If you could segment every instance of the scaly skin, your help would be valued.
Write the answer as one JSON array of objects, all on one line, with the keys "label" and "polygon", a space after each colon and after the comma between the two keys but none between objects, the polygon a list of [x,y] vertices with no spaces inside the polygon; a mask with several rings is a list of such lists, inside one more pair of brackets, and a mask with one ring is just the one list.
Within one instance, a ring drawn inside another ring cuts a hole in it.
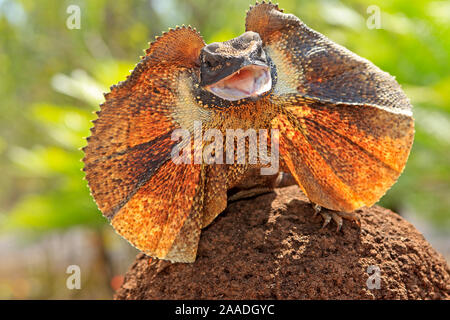
[{"label": "scaly skin", "polygon": [[[410,103],[393,77],[358,56],[307,27],[296,16],[284,14],[276,5],[262,3],[251,7],[246,17],[246,31],[256,40],[246,43],[240,38],[218,44],[218,53],[205,54],[205,42],[193,28],[185,27],[170,30],[153,42],[127,80],[111,88],[111,92],[106,95],[85,148],[84,168],[91,192],[99,208],[119,234],[149,256],[180,262],[194,262],[201,229],[211,223],[226,207],[229,193],[231,200],[270,190],[280,182],[277,175],[259,176],[260,164],[175,164],[171,159],[171,152],[178,142],[171,139],[173,130],[183,128],[196,135],[194,121],[202,121],[201,133],[213,127],[224,133],[229,129],[279,129],[280,171],[288,172],[312,202],[331,211],[321,212],[327,224],[333,218],[340,229],[342,218],[357,219],[354,209],[374,205],[395,182],[405,166],[413,140],[414,126]],[[247,61],[254,63],[259,59],[271,68],[272,88],[260,96],[231,101],[220,98],[206,89],[226,76],[231,75]],[[252,56],[259,45],[263,50],[259,57]],[[213,57],[215,65],[206,59]]]}]

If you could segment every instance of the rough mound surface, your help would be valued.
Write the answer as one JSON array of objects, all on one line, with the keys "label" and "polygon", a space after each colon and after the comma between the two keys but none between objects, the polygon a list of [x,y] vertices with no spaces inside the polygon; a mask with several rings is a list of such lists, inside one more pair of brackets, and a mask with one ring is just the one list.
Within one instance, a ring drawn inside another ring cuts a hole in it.
[{"label": "rough mound surface", "polygon": [[[422,299],[450,299],[450,270],[444,258],[436,252],[415,228],[395,213],[380,207],[358,210],[361,217],[361,228],[346,220],[340,233],[336,233],[334,223],[320,231],[321,219],[313,217],[313,210],[307,199],[296,186],[277,190],[273,193],[229,204],[228,208],[202,233],[196,263],[184,264],[153,260],[140,253],[126,275],[124,283],[116,294],[115,299]],[[377,289],[377,270],[379,270],[379,289]]]}]

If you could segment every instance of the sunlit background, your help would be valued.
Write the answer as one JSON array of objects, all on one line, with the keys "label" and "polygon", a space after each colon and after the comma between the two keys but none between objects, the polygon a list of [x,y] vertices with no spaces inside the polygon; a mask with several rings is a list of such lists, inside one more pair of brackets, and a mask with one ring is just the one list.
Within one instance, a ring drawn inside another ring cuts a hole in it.
[{"label": "sunlit background", "polygon": [[[82,152],[78,149],[84,146],[94,114],[110,86],[124,79],[155,36],[171,27],[184,24],[195,26],[202,34],[206,42],[227,40],[244,32],[245,13],[251,3],[247,0],[202,0],[124,1],[102,0],[71,1],[47,0],[34,1],[0,0],[0,289],[0,298],[9,299],[46,298],[110,298],[121,282],[137,251],[113,232],[92,201],[81,168]],[[415,225],[435,247],[449,259],[450,251],[450,1],[387,1],[365,0],[343,1],[332,0],[316,1],[280,0],[280,7],[298,16],[311,27],[373,62],[396,77],[412,100],[416,122],[415,142],[405,171],[398,182],[382,200],[381,204],[398,212]],[[78,265],[81,269],[81,290],[69,290],[66,286],[68,265]],[[78,5],[81,10],[81,29],[70,29],[66,26],[69,5]],[[373,4],[380,9],[380,29],[369,28],[372,24]]]}]

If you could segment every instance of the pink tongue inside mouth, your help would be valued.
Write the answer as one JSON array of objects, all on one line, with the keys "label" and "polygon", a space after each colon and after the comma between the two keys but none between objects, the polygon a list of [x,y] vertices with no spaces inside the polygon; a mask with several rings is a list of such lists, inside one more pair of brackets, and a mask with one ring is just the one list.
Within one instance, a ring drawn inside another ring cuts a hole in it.
[{"label": "pink tongue inside mouth", "polygon": [[207,87],[207,89],[216,95],[226,100],[233,101],[253,96],[257,96],[271,89],[272,80],[268,68],[260,66],[251,65],[241,69],[229,76]]},{"label": "pink tongue inside mouth", "polygon": [[232,77],[230,78],[225,79],[223,83],[224,87],[237,89],[245,93],[250,95],[254,90],[255,88],[255,83],[254,79],[253,72],[247,69],[244,69],[232,75]]}]

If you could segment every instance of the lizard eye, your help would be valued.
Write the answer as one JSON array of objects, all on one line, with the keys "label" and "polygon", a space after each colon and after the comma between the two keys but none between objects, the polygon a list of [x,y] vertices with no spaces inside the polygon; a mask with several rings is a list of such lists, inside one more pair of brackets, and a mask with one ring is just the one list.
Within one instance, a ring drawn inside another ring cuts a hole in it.
[{"label": "lizard eye", "polygon": [[221,63],[220,61],[220,57],[217,56],[213,54],[211,55],[209,55],[204,58],[204,62],[206,67],[211,69],[217,66]]},{"label": "lizard eye", "polygon": [[220,61],[219,62],[220,56],[216,52],[219,47],[219,43],[212,43],[203,48],[204,53],[203,57],[203,61],[206,67],[208,68],[212,68],[218,65]]}]

